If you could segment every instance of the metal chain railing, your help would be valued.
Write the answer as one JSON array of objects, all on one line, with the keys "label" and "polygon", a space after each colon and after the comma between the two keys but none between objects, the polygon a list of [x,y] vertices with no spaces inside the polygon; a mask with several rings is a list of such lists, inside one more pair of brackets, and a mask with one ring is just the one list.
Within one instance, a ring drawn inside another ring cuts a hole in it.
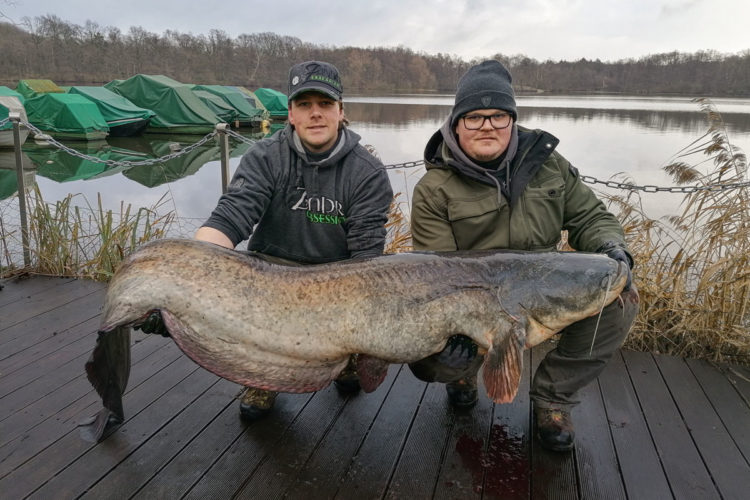
[{"label": "metal chain railing", "polygon": [[104,164],[110,167],[119,165],[129,167],[159,164],[185,155],[206,143],[217,135],[217,130],[211,132],[196,142],[176,151],[158,158],[153,158],[133,161],[129,160],[117,160],[105,159],[94,156],[87,155],[65,145],[46,134],[33,125],[22,120],[20,123],[27,127],[31,131],[38,136],[40,135],[44,137],[45,141],[72,156],[96,163]]},{"label": "metal chain railing", "polygon": [[[50,137],[33,125],[27,122],[20,122],[35,134],[44,136],[47,142],[73,156],[97,163],[105,164],[110,167],[120,165],[127,167],[158,164],[187,154],[211,140],[219,133],[215,130],[205,136],[196,142],[167,155],[157,158],[133,161],[127,160],[112,160],[84,154],[61,143]],[[717,192],[750,187],[750,181],[736,183],[681,186],[671,186],[641,185],[610,180],[601,180],[593,176],[581,175],[580,177],[583,182],[590,184],[600,184],[610,188],[632,191],[640,191],[648,193],[655,193],[662,192],[687,194],[702,191]],[[424,159],[393,164],[385,165],[387,170],[412,168],[425,165]],[[251,145],[257,142],[230,129],[222,131],[234,139]],[[8,117],[0,122],[0,127],[9,122]]]}]

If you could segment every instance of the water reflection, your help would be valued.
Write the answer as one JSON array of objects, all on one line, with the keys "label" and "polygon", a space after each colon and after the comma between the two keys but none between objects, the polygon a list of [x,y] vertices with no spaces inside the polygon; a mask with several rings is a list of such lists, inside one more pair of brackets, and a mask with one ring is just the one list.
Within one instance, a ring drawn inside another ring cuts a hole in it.
[{"label": "water reflection", "polygon": [[[689,99],[536,96],[519,98],[520,123],[526,127],[546,129],[561,140],[558,150],[584,174],[605,180],[620,172],[636,184],[673,185],[673,180],[660,169],[681,150],[705,133],[708,124],[698,105]],[[62,199],[70,193],[79,193],[93,201],[101,192],[105,207],[118,210],[121,202],[135,206],[152,206],[167,193],[177,217],[206,218],[221,194],[221,184],[218,141],[212,140],[184,157],[171,159],[159,165],[131,167],[109,167],[104,164],[88,164],[83,159],[50,149],[23,147],[29,159],[39,170],[36,179],[46,201],[53,202]],[[453,95],[399,96],[346,98],[345,110],[353,130],[362,136],[362,143],[373,145],[386,165],[422,160],[425,143],[447,117],[453,102]],[[112,138],[98,145],[69,144],[81,152],[106,159],[131,159],[157,158],[192,145],[202,136],[176,136],[147,134],[136,138]],[[746,151],[750,148],[750,99],[714,100],[726,123],[730,141]],[[413,186],[425,171],[422,167],[388,170],[395,192],[402,193],[403,208],[407,211]],[[675,212],[681,198],[678,194],[643,194],[644,208],[653,217]],[[240,158],[251,146],[243,142],[232,141],[230,173],[237,167]],[[12,175],[4,175],[4,192],[14,189]],[[239,130],[252,139],[259,139],[263,132]],[[283,123],[274,123],[271,132],[283,127]],[[707,171],[711,164],[700,166]]]}]

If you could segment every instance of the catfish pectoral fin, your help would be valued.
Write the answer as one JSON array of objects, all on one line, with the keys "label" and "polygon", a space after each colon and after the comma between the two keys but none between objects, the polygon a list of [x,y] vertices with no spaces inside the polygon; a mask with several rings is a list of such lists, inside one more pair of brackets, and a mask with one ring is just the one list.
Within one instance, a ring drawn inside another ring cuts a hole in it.
[{"label": "catfish pectoral fin", "polygon": [[123,420],[105,407],[95,415],[79,423],[81,437],[86,441],[91,442],[99,442],[107,431],[120,424]]},{"label": "catfish pectoral fin", "polygon": [[513,332],[495,346],[494,342],[484,359],[483,377],[488,396],[496,403],[508,403],[512,401],[517,393],[520,381],[523,359],[522,349]]},{"label": "catfish pectoral fin", "polygon": [[376,390],[386,377],[389,363],[381,359],[362,354],[358,354],[356,362],[356,371],[360,381],[360,385],[364,392],[369,393]]}]

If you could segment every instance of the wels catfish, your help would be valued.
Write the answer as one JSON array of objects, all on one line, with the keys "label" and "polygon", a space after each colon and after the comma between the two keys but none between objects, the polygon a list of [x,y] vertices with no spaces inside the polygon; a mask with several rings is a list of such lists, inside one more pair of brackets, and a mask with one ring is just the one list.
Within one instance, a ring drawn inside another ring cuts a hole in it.
[{"label": "wels catfish", "polygon": [[625,265],[603,255],[577,252],[532,252],[498,251],[393,254],[367,259],[299,267],[274,264],[257,257],[199,241],[165,239],[146,244],[123,262],[109,284],[97,344],[86,367],[89,379],[103,399],[104,409],[88,427],[93,438],[99,439],[106,428],[123,420],[122,397],[128,378],[129,328],[142,322],[152,311],[159,310],[169,333],[182,351],[203,367],[220,376],[243,385],[281,392],[312,392],[327,386],[346,365],[351,354],[356,354],[356,367],[363,390],[374,391],[384,378],[389,363],[412,363],[442,350],[451,336],[461,333],[476,342],[484,356],[483,376],[488,396],[497,403],[510,402],[516,394],[521,375],[522,349],[538,344],[570,324],[597,313],[621,294],[627,275]]}]

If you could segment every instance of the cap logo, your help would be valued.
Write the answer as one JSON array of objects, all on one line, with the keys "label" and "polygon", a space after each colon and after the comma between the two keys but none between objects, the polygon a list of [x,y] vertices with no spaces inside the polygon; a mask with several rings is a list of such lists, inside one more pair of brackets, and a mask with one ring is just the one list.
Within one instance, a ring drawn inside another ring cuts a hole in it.
[{"label": "cap logo", "polygon": [[300,80],[299,76],[294,76],[292,80],[292,84],[293,86],[298,84]]},{"label": "cap logo", "polygon": [[487,107],[491,104],[492,98],[491,100],[491,96],[483,96],[481,99],[482,105],[486,107]]}]

